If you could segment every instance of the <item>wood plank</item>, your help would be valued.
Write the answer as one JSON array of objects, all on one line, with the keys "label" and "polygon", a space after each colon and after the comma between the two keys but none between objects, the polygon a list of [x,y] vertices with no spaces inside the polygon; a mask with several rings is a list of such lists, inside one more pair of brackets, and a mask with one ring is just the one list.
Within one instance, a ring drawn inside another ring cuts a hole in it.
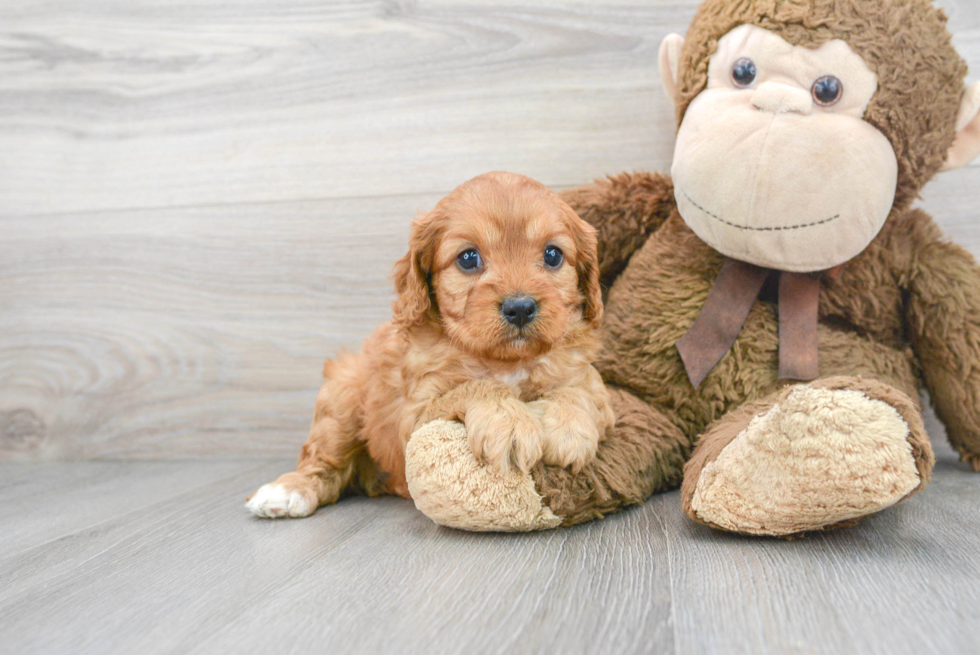
[{"label": "wood plank", "polygon": [[279,464],[213,483],[0,562],[0,652],[24,654],[46,652],[306,652],[329,647],[331,652],[496,653],[548,650],[580,654],[606,648],[621,653],[674,652],[666,542],[656,504],[578,529],[526,535],[483,535],[457,532],[433,525],[406,500],[352,498],[303,520],[273,521],[251,518],[241,506],[241,495],[280,472]]},{"label": "wood plank", "polygon": [[251,460],[188,462],[75,462],[0,464],[0,492],[5,500],[0,506],[0,553],[5,557],[173,497],[244,471],[254,470],[261,465],[261,461]]},{"label": "wood plank", "polygon": [[685,520],[678,511],[666,513],[667,531],[672,537],[671,564],[678,653],[684,655],[706,654],[813,653],[975,653],[980,624],[980,561],[977,556],[980,539],[980,478],[959,461],[948,446],[937,444],[939,460],[933,483],[917,496],[856,526],[792,541],[745,538],[713,531]]},{"label": "wood plank", "polygon": [[685,30],[697,0],[536,3],[532,6],[498,2],[391,3],[374,0],[328,3],[310,1],[225,3],[219,0],[183,4],[108,0],[83,5],[65,0],[41,3],[15,2],[0,6],[0,95],[0,144],[16,158],[0,158],[0,215],[272,201],[446,191],[476,174],[497,168],[524,172],[553,185],[578,184],[606,171],[668,165],[673,141],[672,109],[658,85],[656,59],[661,39],[671,31]]},{"label": "wood plank", "polygon": [[[186,485],[174,484],[172,493],[158,497],[144,495],[132,510],[124,513],[115,512],[118,500],[97,491],[90,496],[91,521],[79,521],[80,528],[49,541],[32,546],[17,553],[0,552],[0,603],[34,586],[44,586],[62,577],[85,569],[89,562],[104,552],[107,543],[129,543],[134,535],[168,526],[176,515],[184,512],[187,499],[197,496],[199,504],[205,505],[215,488],[225,489],[226,493],[213,496],[216,502],[223,502],[228,509],[243,509],[244,498],[277,472],[287,471],[291,463],[284,459],[273,462],[250,462],[248,466],[229,476],[197,476],[197,481],[184,470],[195,468],[191,462],[173,462],[170,479],[176,483],[186,479]],[[59,511],[57,501],[68,495],[79,492],[80,475],[60,473],[76,480],[73,491],[58,490],[50,494],[51,500],[38,511],[39,518],[55,520]],[[39,477],[55,486],[57,482],[47,477],[58,468],[50,467],[42,470]],[[64,472],[76,466],[88,466],[88,462],[60,462]],[[123,462],[117,471],[125,471],[127,467],[140,467],[140,462]],[[29,520],[22,517],[12,518],[10,523]],[[152,553],[143,553],[148,556],[147,565],[152,564]]]},{"label": "wood plank", "polygon": [[936,0],[935,4],[944,9],[949,19],[948,25],[953,37],[953,43],[962,57],[966,60],[970,67],[970,75],[968,79],[974,81],[980,78],[980,6],[971,0]]},{"label": "wood plank", "polygon": [[294,456],[306,435],[324,358],[343,347],[355,349],[374,327],[390,318],[390,266],[406,249],[408,225],[418,209],[432,207],[435,195],[356,200],[188,209],[9,219],[9,237],[0,242],[0,415],[0,457],[97,457]]},{"label": "wood plank", "polygon": [[[941,445],[934,483],[915,497],[856,526],[795,541],[742,538],[695,526],[682,516],[677,492],[656,496],[642,507],[576,528],[525,535],[482,535],[435,527],[406,500],[351,498],[303,520],[268,521],[251,518],[241,506],[243,496],[282,471],[287,462],[268,464],[155,501],[144,498],[139,508],[11,556],[0,556],[0,653],[101,652],[306,652],[329,646],[331,652],[472,653],[550,652],[767,653],[829,653],[860,652],[973,654],[980,623],[980,563],[976,557],[980,526],[980,478],[958,462],[949,448]],[[53,495],[61,497],[87,481],[84,475],[63,475],[50,466],[38,478],[74,479]],[[93,506],[114,506],[117,489],[107,486],[90,494]],[[38,513],[54,517],[61,509],[52,503]],[[26,520],[23,514],[4,520],[4,526]]]}]

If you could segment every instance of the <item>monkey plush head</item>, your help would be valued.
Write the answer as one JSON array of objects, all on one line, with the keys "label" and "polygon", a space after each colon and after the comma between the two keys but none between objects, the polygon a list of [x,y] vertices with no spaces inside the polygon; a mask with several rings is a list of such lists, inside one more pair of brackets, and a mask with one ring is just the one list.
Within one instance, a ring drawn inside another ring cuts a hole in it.
[{"label": "monkey plush head", "polygon": [[671,34],[660,50],[660,69],[665,89],[676,105],[679,125],[672,171],[678,208],[687,225],[705,242],[726,256],[767,268],[798,272],[818,271],[838,266],[865,250],[893,211],[904,211],[935,172],[966,165],[980,152],[980,84],[965,89],[966,65],[952,47],[944,13],[927,0],[705,0],[697,12],[686,38]]}]

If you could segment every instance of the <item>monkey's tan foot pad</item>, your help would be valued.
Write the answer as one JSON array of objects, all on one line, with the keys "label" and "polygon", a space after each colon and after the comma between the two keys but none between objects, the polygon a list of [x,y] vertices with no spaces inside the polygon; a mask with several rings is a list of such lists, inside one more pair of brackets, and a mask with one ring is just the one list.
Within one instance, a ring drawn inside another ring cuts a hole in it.
[{"label": "monkey's tan foot pad", "polygon": [[728,531],[755,535],[786,536],[820,529],[866,516],[895,504],[919,489],[928,479],[933,458],[917,408],[903,393],[876,381],[853,379],[862,390],[851,388],[827,388],[829,382],[849,380],[840,378],[787,388],[755,414],[735,412],[706,433],[686,469],[682,500],[686,513],[696,521]]},{"label": "monkey's tan foot pad", "polygon": [[438,524],[462,530],[512,532],[539,530],[557,527],[562,521],[543,503],[530,475],[515,469],[502,475],[479,463],[469,447],[465,428],[461,423],[439,420],[426,423],[413,434],[406,449],[406,474],[409,490],[417,508]]}]

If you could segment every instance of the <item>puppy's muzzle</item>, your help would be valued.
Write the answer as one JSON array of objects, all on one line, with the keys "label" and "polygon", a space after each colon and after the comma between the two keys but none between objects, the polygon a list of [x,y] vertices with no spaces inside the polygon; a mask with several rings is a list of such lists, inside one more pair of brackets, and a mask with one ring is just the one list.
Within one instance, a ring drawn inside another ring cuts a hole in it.
[{"label": "puppy's muzzle", "polygon": [[533,321],[537,314],[538,308],[537,302],[529,296],[525,295],[508,297],[503,300],[500,306],[500,310],[501,314],[506,321],[519,328],[521,328]]}]

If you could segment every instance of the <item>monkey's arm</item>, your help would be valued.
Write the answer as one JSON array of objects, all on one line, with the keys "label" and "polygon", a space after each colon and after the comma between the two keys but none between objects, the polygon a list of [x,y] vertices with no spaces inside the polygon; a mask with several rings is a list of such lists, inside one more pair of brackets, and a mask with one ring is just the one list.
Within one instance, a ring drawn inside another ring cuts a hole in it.
[{"label": "monkey's arm", "polygon": [[586,221],[597,229],[601,283],[607,287],[625,267],[630,257],[669,216],[675,207],[672,179],[665,175],[641,172],[637,173],[625,173],[599,180],[595,184],[568,190],[561,197]]},{"label": "monkey's arm", "polygon": [[940,230],[923,212],[913,212],[916,220],[910,234],[913,250],[907,283],[909,294],[907,314],[913,346],[921,365],[926,385],[939,416],[945,425],[950,442],[975,471],[980,472],[980,269],[972,255],[960,246],[943,240]]}]

